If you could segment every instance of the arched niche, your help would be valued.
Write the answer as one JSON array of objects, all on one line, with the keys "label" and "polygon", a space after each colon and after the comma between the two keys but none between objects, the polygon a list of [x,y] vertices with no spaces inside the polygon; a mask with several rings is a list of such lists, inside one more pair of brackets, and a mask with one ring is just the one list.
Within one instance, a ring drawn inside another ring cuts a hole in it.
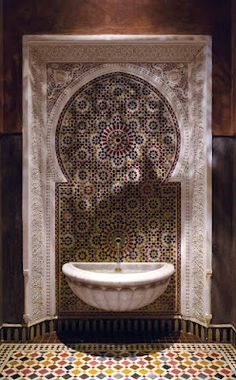
[{"label": "arched niche", "polygon": [[153,86],[166,100],[172,109],[177,121],[180,133],[180,140],[178,161],[168,177],[168,186],[177,182],[181,183],[181,275],[177,278],[180,283],[181,300],[178,315],[207,324],[210,320],[211,232],[211,141],[210,133],[211,117],[211,43],[209,37],[199,36],[152,36],[148,37],[112,36],[105,40],[101,37],[69,36],[29,36],[24,38],[24,70],[23,74],[24,90],[23,94],[24,118],[23,207],[24,235],[25,323],[33,323],[46,318],[52,318],[57,315],[56,296],[55,248],[56,244],[55,225],[55,197],[56,183],[67,183],[66,172],[60,167],[56,153],[56,129],[64,108],[80,88],[103,75],[118,72],[136,76]]},{"label": "arched niche", "polygon": [[121,238],[120,251],[121,259],[125,261],[166,261],[174,264],[175,271],[167,291],[157,302],[143,309],[138,313],[175,314],[180,313],[181,233],[181,187],[179,182],[167,182],[178,162],[180,147],[180,133],[178,123],[172,107],[156,87],[139,77],[125,72],[114,71],[97,77],[77,89],[61,112],[56,130],[56,150],[58,162],[67,182],[57,183],[55,200],[56,218],[56,261],[57,265],[56,282],[58,315],[75,316],[94,310],[77,298],[70,290],[61,271],[62,265],[69,261],[116,261],[116,238]]}]

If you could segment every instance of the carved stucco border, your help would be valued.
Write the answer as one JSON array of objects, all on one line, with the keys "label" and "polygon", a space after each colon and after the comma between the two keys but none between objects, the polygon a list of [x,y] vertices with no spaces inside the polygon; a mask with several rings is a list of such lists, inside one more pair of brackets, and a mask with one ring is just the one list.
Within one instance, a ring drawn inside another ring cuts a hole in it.
[{"label": "carved stucco border", "polygon": [[[206,324],[210,318],[211,233],[211,42],[208,36],[99,36],[25,36],[23,42],[24,67],[23,72],[23,142],[24,146],[23,165],[23,252],[25,287],[25,323],[31,323],[55,316],[56,309],[55,300],[55,247],[54,192],[56,180],[65,180],[56,160],[54,134],[56,116],[62,107],[65,97],[69,97],[80,84],[75,84],[66,90],[53,108],[51,119],[47,120],[46,105],[46,64],[52,62],[89,62],[106,63],[99,69],[101,73],[109,72],[118,67],[136,74],[154,84],[168,99],[175,112],[184,138],[181,147],[181,158],[170,180],[180,180],[182,184],[182,193],[181,278],[181,312],[183,316]],[[158,79],[150,76],[145,69],[137,69],[127,62],[159,63],[164,62],[188,62],[189,84],[189,110],[188,115],[183,114],[180,103],[173,92]],[[99,75],[96,68],[87,78]],[[117,62],[124,62],[117,66]]]}]

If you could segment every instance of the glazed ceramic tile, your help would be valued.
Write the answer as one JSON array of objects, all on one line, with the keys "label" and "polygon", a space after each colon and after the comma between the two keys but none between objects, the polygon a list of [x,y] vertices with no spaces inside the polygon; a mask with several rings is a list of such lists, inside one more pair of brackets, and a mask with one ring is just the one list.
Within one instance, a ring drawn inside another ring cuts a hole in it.
[{"label": "glazed ceramic tile", "polygon": [[122,380],[191,380],[236,379],[236,352],[232,345],[226,344],[161,344],[101,345],[88,344],[84,345],[72,345],[68,347],[62,344],[2,344],[0,351],[2,356],[1,363],[1,373],[0,378],[7,380],[14,379],[51,379],[55,380],[64,379],[73,380],[77,379],[88,380],[94,379],[105,380],[111,379]]}]

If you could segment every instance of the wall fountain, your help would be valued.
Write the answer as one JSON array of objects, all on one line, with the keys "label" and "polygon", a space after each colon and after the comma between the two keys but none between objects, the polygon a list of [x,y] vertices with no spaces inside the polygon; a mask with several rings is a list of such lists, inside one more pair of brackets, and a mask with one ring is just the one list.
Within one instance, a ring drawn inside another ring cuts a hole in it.
[{"label": "wall fountain", "polygon": [[[160,263],[167,263],[173,273],[166,291],[156,300],[139,309],[129,311],[147,317],[169,315],[181,316],[206,324],[210,322],[211,231],[211,39],[204,36],[25,36],[24,41],[24,194],[23,202],[24,234],[25,323],[32,323],[46,318],[97,315],[97,310],[81,301],[73,294],[61,270],[63,264],[71,263],[70,268],[74,282],[78,269],[87,272],[94,269],[94,263],[103,271],[105,267],[115,268],[114,262],[118,253],[121,271],[111,275],[122,280],[128,267],[143,271],[143,266],[165,272]],[[156,270],[146,272],[151,276]]]}]

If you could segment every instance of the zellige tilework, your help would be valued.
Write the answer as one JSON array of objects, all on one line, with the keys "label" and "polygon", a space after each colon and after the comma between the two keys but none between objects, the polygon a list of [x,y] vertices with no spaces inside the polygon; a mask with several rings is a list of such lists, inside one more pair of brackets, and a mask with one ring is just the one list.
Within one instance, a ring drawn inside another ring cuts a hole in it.
[{"label": "zellige tilework", "polygon": [[159,344],[101,345],[76,345],[69,347],[62,344],[2,344],[0,348],[1,358],[1,373],[0,378],[8,380],[13,379],[33,379],[37,380],[48,379],[58,380],[63,379],[73,380],[77,379],[88,380],[93,379],[106,380],[110,379],[125,380],[152,380],[156,379],[163,380],[179,380],[188,379],[193,380],[236,379],[236,352],[232,345],[226,344],[185,344],[175,343],[173,344]]},{"label": "zellige tilework", "polygon": [[177,162],[180,148],[180,133],[176,117],[170,105],[161,93],[149,83],[131,74],[116,72],[98,77],[80,88],[70,99],[61,113],[56,131],[56,148],[58,161],[68,183],[58,183],[56,187],[56,239],[58,312],[64,315],[76,314],[80,311],[93,310],[73,295],[61,273],[61,268],[64,263],[71,261],[115,261],[117,252],[116,237],[121,238],[120,249],[121,259],[127,261],[164,261],[173,263],[176,271],[166,292],[153,305],[146,307],[144,311],[164,313],[178,313],[180,298],[180,202],[181,196],[180,183],[167,182]]}]

